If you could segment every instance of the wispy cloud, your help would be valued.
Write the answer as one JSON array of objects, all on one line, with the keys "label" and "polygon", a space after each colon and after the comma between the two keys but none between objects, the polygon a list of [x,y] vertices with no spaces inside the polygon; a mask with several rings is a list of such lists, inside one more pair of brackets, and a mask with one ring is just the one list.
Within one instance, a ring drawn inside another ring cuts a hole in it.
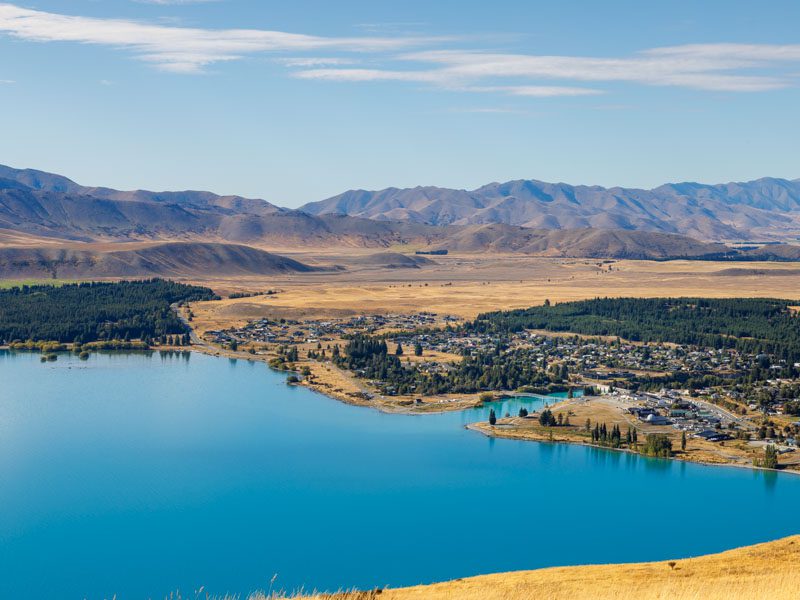
[{"label": "wispy cloud", "polygon": [[8,85],[16,83],[14,80],[4,79],[0,79],[0,84],[6,84]]},{"label": "wispy cloud", "polygon": [[527,111],[514,108],[496,107],[468,107],[464,108],[452,108],[449,112],[459,113],[478,114],[512,114],[516,115],[523,114],[529,114]]},{"label": "wispy cloud", "polygon": [[432,43],[430,39],[402,37],[325,37],[256,29],[215,30],[150,24],[127,20],[70,16],[27,9],[0,2],[0,31],[22,39],[43,42],[55,41],[105,45],[134,52],[138,58],[167,71],[187,73],[201,72],[204,67],[216,63],[241,59],[250,55],[268,52],[289,52],[331,50],[347,52],[382,52],[402,49]]},{"label": "wispy cloud", "polygon": [[582,87],[535,85],[510,85],[484,86],[466,85],[475,78],[467,78],[433,70],[427,71],[344,68],[326,68],[301,70],[294,73],[295,78],[351,82],[390,81],[429,83],[454,91],[489,93],[500,93],[513,96],[544,97],[597,95],[604,92],[600,90]]},{"label": "wispy cloud", "polygon": [[288,67],[297,68],[312,68],[332,66],[340,66],[351,65],[358,61],[353,59],[333,57],[295,57],[293,58],[286,58],[278,59],[278,62]]},{"label": "wispy cloud", "polygon": [[[385,31],[362,37],[330,37],[257,29],[205,29],[127,20],[71,16],[22,8],[10,3],[0,2],[0,32],[20,39],[41,42],[71,42],[106,46],[125,51],[161,70],[182,73],[199,73],[211,65],[268,53],[284,55],[276,59],[299,79],[356,83],[375,82],[415,83],[456,92],[501,94],[506,96],[539,98],[593,96],[611,92],[613,84],[623,83],[647,86],[668,86],[712,92],[763,92],[795,86],[800,78],[800,44],[695,44],[647,49],[624,56],[608,57],[505,53],[473,49],[447,49],[447,44],[474,45],[477,39],[412,36]],[[158,4],[186,3],[191,0],[146,0]]]},{"label": "wispy cloud", "polygon": [[[353,69],[349,68],[310,69],[296,73],[299,78],[349,82],[387,81],[426,82],[443,88],[469,91],[506,93],[511,95],[540,97],[596,95],[603,92],[596,84],[618,82],[657,86],[672,86],[708,91],[733,92],[760,92],[780,89],[795,85],[798,79],[795,70],[800,62],[800,45],[764,45],[708,44],[649,49],[628,57],[608,58],[510,54],[457,50],[427,50],[399,55],[396,60],[413,64],[414,68]],[[501,85],[485,85],[497,81],[512,82]],[[542,84],[558,80],[559,85]],[[594,85],[589,88],[575,83]]]},{"label": "wispy cloud", "polygon": [[135,2],[143,4],[168,5],[182,5],[199,4],[223,1],[224,0],[134,0]]}]

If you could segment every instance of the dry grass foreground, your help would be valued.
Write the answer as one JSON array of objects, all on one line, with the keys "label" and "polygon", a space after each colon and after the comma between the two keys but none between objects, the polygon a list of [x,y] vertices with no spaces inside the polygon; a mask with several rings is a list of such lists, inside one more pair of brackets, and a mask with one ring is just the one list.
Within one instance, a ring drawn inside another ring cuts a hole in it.
[{"label": "dry grass foreground", "polygon": [[[392,590],[313,596],[315,600],[615,600],[629,599],[646,600],[794,600],[800,597],[800,535],[781,540],[733,550],[718,554],[682,560],[649,563],[551,568],[533,571],[488,575],[431,585]],[[265,600],[268,596],[254,595],[250,600]]]}]

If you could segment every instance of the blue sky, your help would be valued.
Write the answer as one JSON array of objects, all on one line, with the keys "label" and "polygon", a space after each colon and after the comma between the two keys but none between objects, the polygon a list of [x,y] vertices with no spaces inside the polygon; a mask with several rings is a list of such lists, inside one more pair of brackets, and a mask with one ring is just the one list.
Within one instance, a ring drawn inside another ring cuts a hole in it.
[{"label": "blue sky", "polygon": [[0,1],[0,163],[59,172],[85,184],[122,188],[199,189],[263,198],[284,206],[295,206],[352,188],[426,185],[471,188],[490,182],[526,178],[573,183],[650,187],[669,181],[721,182],[770,176],[800,178],[800,3],[790,0],[761,3],[734,0],[647,2],[629,0],[579,1],[439,1],[101,0]]}]

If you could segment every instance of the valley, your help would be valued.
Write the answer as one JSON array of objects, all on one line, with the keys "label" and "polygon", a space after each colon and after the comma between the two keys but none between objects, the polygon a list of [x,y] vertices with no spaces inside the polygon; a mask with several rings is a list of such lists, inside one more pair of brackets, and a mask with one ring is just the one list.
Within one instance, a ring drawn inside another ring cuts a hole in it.
[{"label": "valley", "polygon": [[0,0],[0,600],[799,600],[800,594],[800,155],[800,1],[524,2],[165,0]]}]

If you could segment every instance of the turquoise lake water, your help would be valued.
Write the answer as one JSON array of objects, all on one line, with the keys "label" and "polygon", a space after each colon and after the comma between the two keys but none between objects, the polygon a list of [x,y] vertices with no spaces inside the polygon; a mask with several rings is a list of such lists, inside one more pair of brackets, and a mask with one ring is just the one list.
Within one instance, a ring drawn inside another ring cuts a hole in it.
[{"label": "turquoise lake water", "polygon": [[[276,573],[276,586],[285,589],[399,586],[492,572],[571,564],[650,560],[712,552],[800,532],[800,476],[684,464],[583,447],[488,439],[462,426],[488,417],[488,409],[426,416],[389,415],[344,404],[284,383],[285,377],[262,364],[194,355],[94,355],[86,362],[62,355],[55,363],[40,364],[38,355],[0,353],[0,598],[162,598],[172,590],[244,593],[265,588]],[[519,400],[494,409],[516,414]]]}]

